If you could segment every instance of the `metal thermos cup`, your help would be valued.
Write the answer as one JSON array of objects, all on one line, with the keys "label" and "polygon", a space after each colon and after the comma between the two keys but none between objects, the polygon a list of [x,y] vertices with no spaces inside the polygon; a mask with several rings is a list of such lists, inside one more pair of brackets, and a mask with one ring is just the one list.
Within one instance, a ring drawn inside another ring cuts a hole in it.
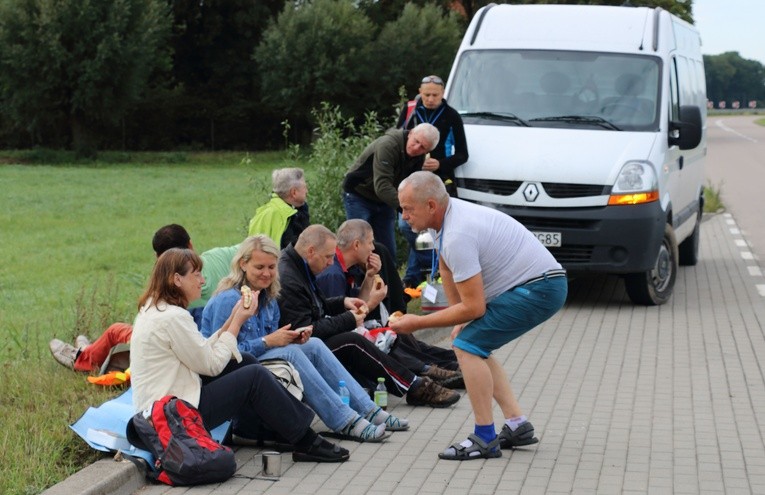
[{"label": "metal thermos cup", "polygon": [[265,476],[277,477],[281,477],[281,453],[274,451],[266,451],[262,453],[262,471]]}]

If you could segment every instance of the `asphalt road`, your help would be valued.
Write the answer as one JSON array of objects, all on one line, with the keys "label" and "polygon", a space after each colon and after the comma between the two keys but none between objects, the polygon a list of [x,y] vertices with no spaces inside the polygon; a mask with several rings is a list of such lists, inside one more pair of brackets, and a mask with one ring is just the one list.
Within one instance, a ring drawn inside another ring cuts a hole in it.
[{"label": "asphalt road", "polygon": [[732,214],[749,245],[751,251],[761,264],[765,259],[765,127],[755,124],[755,120],[763,116],[713,116],[708,118],[708,154],[706,164],[706,177],[714,189],[721,189],[721,197],[726,210]]}]

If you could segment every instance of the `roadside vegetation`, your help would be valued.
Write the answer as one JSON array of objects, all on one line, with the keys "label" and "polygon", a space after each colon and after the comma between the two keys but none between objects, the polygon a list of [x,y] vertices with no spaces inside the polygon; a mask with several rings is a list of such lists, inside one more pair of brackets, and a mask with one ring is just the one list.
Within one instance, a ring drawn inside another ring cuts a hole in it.
[{"label": "roadside vegetation", "polygon": [[[247,226],[255,208],[268,200],[272,169],[296,165],[306,170],[312,221],[336,229],[345,217],[340,195],[340,182],[349,164],[390,122],[380,122],[375,114],[368,114],[361,125],[343,117],[337,108],[325,105],[314,114],[320,126],[312,149],[289,146],[286,152],[252,153],[102,153],[91,159],[77,159],[74,153],[40,149],[0,153],[0,183],[9,185],[0,201],[0,228],[5,242],[0,245],[0,256],[5,260],[0,318],[6,338],[0,346],[0,417],[6,418],[0,442],[0,465],[4,466],[0,484],[1,494],[36,494],[101,457],[67,427],[91,407],[122,393],[122,388],[102,388],[88,383],[85,375],[64,369],[50,355],[47,342],[55,337],[71,343],[79,333],[94,339],[110,324],[117,321],[133,322],[137,301],[155,260],[150,239],[158,227],[175,222],[187,227],[196,251],[236,244],[247,234]],[[289,135],[290,127],[285,123],[284,134]]]},{"label": "roadside vegetation", "polygon": [[0,309],[3,337],[0,346],[0,413],[3,429],[0,439],[0,494],[36,494],[100,457],[68,428],[85,410],[121,393],[122,389],[103,388],[87,383],[86,376],[63,368],[50,355],[47,342],[54,337],[70,342],[81,332],[94,340],[112,321],[133,321],[137,299],[155,261],[150,239],[157,227],[178,222],[188,229],[197,250],[239,243],[256,206],[267,198],[271,169],[291,165],[284,153],[103,154],[99,159],[76,162],[66,153],[37,150],[33,152],[0,152],[0,178],[4,191],[0,199],[0,257],[4,259]]},{"label": "roadside vegetation", "polygon": [[717,213],[724,210],[724,206],[721,199],[722,186],[722,182],[715,186],[709,180],[703,190],[704,198],[704,213]]}]

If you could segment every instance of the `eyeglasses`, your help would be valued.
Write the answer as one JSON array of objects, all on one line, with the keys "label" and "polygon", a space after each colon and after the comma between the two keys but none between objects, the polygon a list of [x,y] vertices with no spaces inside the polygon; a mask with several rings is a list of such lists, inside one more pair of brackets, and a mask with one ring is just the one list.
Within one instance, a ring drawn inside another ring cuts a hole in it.
[{"label": "eyeglasses", "polygon": [[423,84],[432,83],[444,86],[444,82],[440,77],[436,76],[427,76],[422,79],[421,83]]}]

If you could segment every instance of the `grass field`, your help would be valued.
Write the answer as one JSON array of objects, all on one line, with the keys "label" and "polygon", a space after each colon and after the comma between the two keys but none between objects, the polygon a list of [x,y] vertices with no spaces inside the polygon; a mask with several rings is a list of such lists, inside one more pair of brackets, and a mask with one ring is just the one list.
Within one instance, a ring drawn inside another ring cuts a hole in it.
[{"label": "grass field", "polygon": [[45,153],[36,155],[0,152],[0,260],[0,325],[3,337],[0,349],[0,494],[35,494],[52,485],[99,457],[67,427],[91,405],[96,405],[121,392],[90,385],[83,375],[64,369],[51,358],[47,343],[54,336],[70,342],[80,332],[95,339],[111,321],[133,321],[137,301],[155,260],[150,241],[155,229],[172,222],[186,226],[196,251],[235,244],[246,234],[246,226],[256,207],[268,197],[271,169],[290,165],[283,154],[113,154],[85,164],[70,164],[66,155]]}]

